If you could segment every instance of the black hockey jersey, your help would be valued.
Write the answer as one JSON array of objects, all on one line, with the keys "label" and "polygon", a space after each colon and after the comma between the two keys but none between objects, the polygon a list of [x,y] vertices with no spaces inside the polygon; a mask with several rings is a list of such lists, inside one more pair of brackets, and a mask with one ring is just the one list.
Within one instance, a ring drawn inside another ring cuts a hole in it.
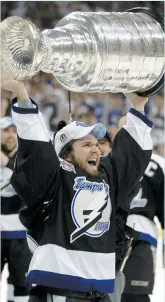
[{"label": "black hockey jersey", "polygon": [[0,186],[1,192],[1,213],[0,218],[1,234],[1,238],[3,239],[26,238],[26,230],[22,223],[20,221],[18,213],[22,203],[19,197],[14,189],[11,184],[10,181],[13,171],[14,163],[16,155],[16,152],[13,157],[10,158],[8,163],[5,167],[1,167],[1,171],[0,175],[1,181],[0,180],[1,188]]},{"label": "black hockey jersey", "polygon": [[115,269],[115,210],[127,198],[136,182],[142,177],[151,156],[152,142],[150,135],[152,124],[148,119],[133,108],[127,115],[127,123],[120,131],[114,141],[112,153],[105,158],[101,158],[100,172],[99,176],[91,176],[78,167],[57,158],[54,148],[51,142],[41,114],[38,109],[37,105],[33,103],[34,108],[26,109],[18,107],[17,98],[12,101],[12,111],[13,119],[17,127],[19,138],[19,146],[15,170],[12,179],[12,184],[24,203],[20,215],[21,222],[29,229],[28,241],[34,253],[30,266],[27,278],[29,284],[47,287],[47,291],[51,288],[57,288],[85,292],[94,292],[109,293],[114,291]]},{"label": "black hockey jersey", "polygon": [[164,178],[165,162],[164,158],[156,154],[152,154],[151,159],[142,179],[139,184],[138,192],[130,204],[130,214],[127,219],[127,225],[132,227],[139,232],[139,238],[137,237],[138,240],[143,240],[148,242],[152,245],[156,247],[157,245],[157,228],[154,222],[154,216],[157,216],[163,228],[164,228]]}]

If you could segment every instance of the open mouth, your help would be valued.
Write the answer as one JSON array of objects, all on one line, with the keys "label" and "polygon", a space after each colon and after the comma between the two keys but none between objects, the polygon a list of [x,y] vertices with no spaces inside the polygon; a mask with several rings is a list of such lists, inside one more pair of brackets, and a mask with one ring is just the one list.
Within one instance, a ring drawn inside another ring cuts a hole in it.
[{"label": "open mouth", "polygon": [[90,166],[96,167],[97,161],[95,160],[89,160],[88,163]]},{"label": "open mouth", "polygon": [[98,159],[91,159],[87,161],[87,168],[88,172],[92,174],[92,175],[96,175],[98,172]]}]

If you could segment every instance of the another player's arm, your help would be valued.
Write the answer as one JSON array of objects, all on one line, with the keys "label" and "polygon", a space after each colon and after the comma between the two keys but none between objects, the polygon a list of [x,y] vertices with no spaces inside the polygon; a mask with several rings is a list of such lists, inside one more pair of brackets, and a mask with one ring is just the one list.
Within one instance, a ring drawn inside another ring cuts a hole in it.
[{"label": "another player's arm", "polygon": [[163,229],[164,229],[164,185],[165,165],[165,159],[162,157],[158,155],[153,153],[151,159],[147,168],[145,171],[145,175],[147,176],[147,180],[150,185],[154,198],[156,206],[156,212],[155,214],[158,218],[160,222]]},{"label": "another player's arm", "polygon": [[116,195],[117,205],[124,209],[125,207],[124,201],[126,200],[134,187],[139,180],[142,176],[149,162],[151,156],[152,150],[152,141],[150,133],[152,126],[152,122],[147,119],[143,114],[144,110],[144,106],[147,101],[147,97],[141,97],[134,93],[126,95],[131,104],[131,108],[126,117],[127,120],[126,125],[123,126],[116,136],[114,140],[111,155],[112,160],[115,166],[116,184]]},{"label": "another player's arm", "polygon": [[153,153],[149,164],[146,170],[145,169],[145,174],[149,183],[155,200],[156,208],[156,212],[155,214],[158,218],[160,223],[163,231],[163,267],[165,267],[165,235],[164,216],[164,185],[165,165],[165,159],[162,157],[158,155]]}]

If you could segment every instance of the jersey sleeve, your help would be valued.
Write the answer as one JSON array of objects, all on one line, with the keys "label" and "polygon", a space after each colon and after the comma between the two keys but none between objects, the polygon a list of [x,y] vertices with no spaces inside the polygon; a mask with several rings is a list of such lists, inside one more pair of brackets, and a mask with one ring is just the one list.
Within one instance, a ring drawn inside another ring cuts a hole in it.
[{"label": "jersey sleeve", "polygon": [[116,136],[114,140],[111,155],[112,160],[115,167],[115,191],[117,206],[120,206],[124,211],[126,206],[125,202],[128,203],[129,198],[134,188],[142,176],[148,164],[151,157],[152,149],[153,145],[150,133],[152,128],[152,122],[148,120],[145,116],[135,109],[131,108],[126,117],[127,123],[121,129]]},{"label": "jersey sleeve", "polygon": [[164,228],[164,185],[165,165],[165,159],[162,157],[158,155],[153,153],[151,157],[151,159],[147,168],[145,171],[145,175],[147,178],[147,180],[151,188],[152,192],[156,205],[156,212],[155,214],[158,218],[161,224],[162,228]]},{"label": "jersey sleeve", "polygon": [[17,157],[15,163],[14,172],[11,181],[12,184],[17,193],[22,200],[24,204],[33,209],[40,205],[41,201],[43,201],[50,198],[49,192],[52,192],[51,187],[53,183],[54,191],[58,185],[59,181],[59,168],[60,170],[59,162],[45,125],[44,124],[42,115],[39,110],[36,104],[32,100],[33,108],[22,108],[18,106],[17,99],[12,100],[12,114],[13,120],[17,128],[18,138],[18,146]]}]

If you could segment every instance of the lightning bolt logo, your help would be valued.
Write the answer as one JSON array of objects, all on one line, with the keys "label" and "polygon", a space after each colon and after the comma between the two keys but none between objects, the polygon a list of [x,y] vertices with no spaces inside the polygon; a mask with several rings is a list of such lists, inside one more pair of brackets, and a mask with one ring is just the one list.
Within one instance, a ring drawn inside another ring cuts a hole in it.
[{"label": "lightning bolt logo", "polygon": [[83,225],[75,230],[71,235],[70,240],[71,243],[81,236],[94,225],[99,221],[102,216],[102,213],[107,206],[108,198],[108,194],[107,194],[103,202],[102,201],[102,206],[98,209],[97,210],[98,205],[97,205],[95,200],[92,201],[90,205],[90,207],[94,207],[95,205],[95,209],[90,210],[90,209],[83,210],[83,216],[85,216],[84,221],[84,225]]}]

